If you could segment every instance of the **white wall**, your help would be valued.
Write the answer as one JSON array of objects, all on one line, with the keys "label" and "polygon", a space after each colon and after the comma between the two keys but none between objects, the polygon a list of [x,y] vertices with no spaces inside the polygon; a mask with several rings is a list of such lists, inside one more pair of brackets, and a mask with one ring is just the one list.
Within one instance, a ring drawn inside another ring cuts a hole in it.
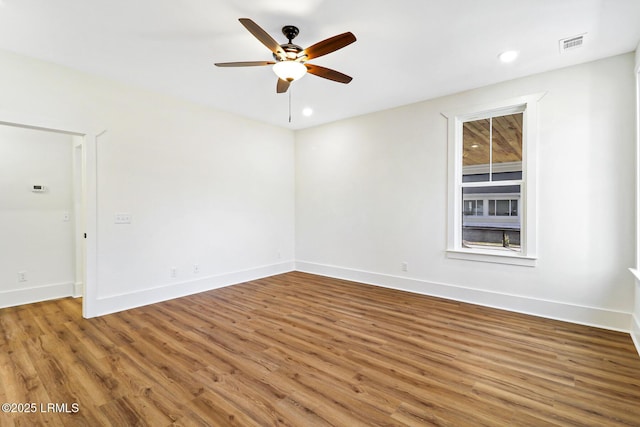
[{"label": "white wall", "polygon": [[[294,254],[294,135],[290,131],[152,93],[135,89],[54,65],[5,52],[0,52],[0,118],[7,116],[29,117],[40,122],[51,122],[64,129],[66,122],[97,133],[106,130],[97,142],[97,283],[89,315],[96,315],[154,302],[293,269]],[[132,224],[115,225],[115,213],[132,214]],[[171,267],[176,267],[176,277],[169,276]],[[199,264],[200,272],[193,273],[193,264]]]},{"label": "white wall", "polygon": [[[15,305],[46,299],[72,295],[75,278],[73,205],[72,186],[72,137],[68,135],[0,125],[0,255],[0,307]],[[47,191],[42,193],[31,192],[32,185],[47,185]],[[27,281],[19,281],[18,272],[23,272]]]},{"label": "white wall", "polygon": [[[626,269],[634,263],[634,139],[635,125],[633,55],[629,54],[499,84],[475,90],[297,132],[296,139],[296,268],[303,270],[556,318],[628,331],[633,307],[633,281]],[[441,112],[546,91],[547,95],[540,101],[540,126],[538,186],[539,258],[535,268],[446,259],[447,159],[447,123]],[[401,272],[402,261],[408,262],[408,273]]]}]

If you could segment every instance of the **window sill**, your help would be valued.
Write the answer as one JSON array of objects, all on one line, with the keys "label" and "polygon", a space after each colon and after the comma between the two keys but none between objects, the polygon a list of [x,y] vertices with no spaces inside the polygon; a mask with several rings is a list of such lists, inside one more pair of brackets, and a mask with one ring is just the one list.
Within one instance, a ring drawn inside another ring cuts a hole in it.
[{"label": "window sill", "polygon": [[446,251],[448,258],[481,262],[495,263],[513,265],[532,267],[536,266],[537,257],[527,256],[512,252],[493,250],[471,249],[450,249]]}]

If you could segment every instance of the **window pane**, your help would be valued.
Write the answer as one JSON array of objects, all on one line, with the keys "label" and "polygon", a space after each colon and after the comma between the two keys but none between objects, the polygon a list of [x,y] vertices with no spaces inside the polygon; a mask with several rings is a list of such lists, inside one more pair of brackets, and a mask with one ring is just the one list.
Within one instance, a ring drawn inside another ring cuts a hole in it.
[{"label": "window pane", "polygon": [[[473,248],[507,248],[513,251],[520,251],[520,235],[521,225],[518,210],[520,191],[520,185],[502,185],[491,184],[481,187],[462,187],[463,196],[462,241],[464,247]],[[486,208],[486,216],[483,208]]]},{"label": "window pane", "polygon": [[497,200],[496,203],[496,215],[499,216],[509,216],[510,213],[509,200]]},{"label": "window pane", "polygon": [[492,181],[517,180],[522,179],[522,137],[523,113],[516,114],[507,115],[492,118],[491,135],[492,133],[492,168],[493,172]]},{"label": "window pane", "polygon": [[463,215],[468,216],[473,214],[473,206],[474,204],[472,200],[468,200],[463,202]]},{"label": "window pane", "polygon": [[472,121],[463,123],[463,182],[468,182],[489,181],[490,148],[490,120],[486,119]]}]

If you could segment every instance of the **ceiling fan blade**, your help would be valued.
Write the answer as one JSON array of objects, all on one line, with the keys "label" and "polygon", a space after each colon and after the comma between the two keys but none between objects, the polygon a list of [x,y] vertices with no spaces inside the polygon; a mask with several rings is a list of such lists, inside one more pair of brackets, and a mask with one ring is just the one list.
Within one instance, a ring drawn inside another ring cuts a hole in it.
[{"label": "ceiling fan blade", "polygon": [[315,58],[331,53],[344,47],[356,41],[356,38],[350,31],[342,34],[326,39],[315,44],[302,51],[298,56],[299,57],[306,56],[305,60],[309,60]]},{"label": "ceiling fan blade", "polygon": [[244,27],[262,43],[270,50],[279,57],[284,59],[286,56],[284,49],[278,44],[276,40],[272,38],[269,34],[253,21],[247,18],[240,18],[239,20]]},{"label": "ceiling fan blade", "polygon": [[308,72],[317,76],[334,81],[346,84],[352,81],[352,77],[337,71],[327,68],[311,64],[306,63],[304,64],[306,67]]},{"label": "ceiling fan blade", "polygon": [[215,63],[215,66],[222,67],[241,67],[262,66],[271,65],[275,64],[275,62],[269,61],[246,61],[242,62],[233,62],[219,63]]},{"label": "ceiling fan blade", "polygon": [[279,93],[286,93],[290,85],[290,82],[286,80],[280,79],[278,79],[277,83],[276,92]]}]

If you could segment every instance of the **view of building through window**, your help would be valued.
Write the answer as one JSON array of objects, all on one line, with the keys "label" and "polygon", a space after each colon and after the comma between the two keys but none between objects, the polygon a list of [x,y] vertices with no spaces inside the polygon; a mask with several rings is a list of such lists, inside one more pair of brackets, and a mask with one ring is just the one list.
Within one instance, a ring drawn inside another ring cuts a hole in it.
[{"label": "view of building through window", "polygon": [[503,248],[520,251],[521,217],[522,159],[523,112],[463,122],[462,210],[462,245],[467,247]]}]

